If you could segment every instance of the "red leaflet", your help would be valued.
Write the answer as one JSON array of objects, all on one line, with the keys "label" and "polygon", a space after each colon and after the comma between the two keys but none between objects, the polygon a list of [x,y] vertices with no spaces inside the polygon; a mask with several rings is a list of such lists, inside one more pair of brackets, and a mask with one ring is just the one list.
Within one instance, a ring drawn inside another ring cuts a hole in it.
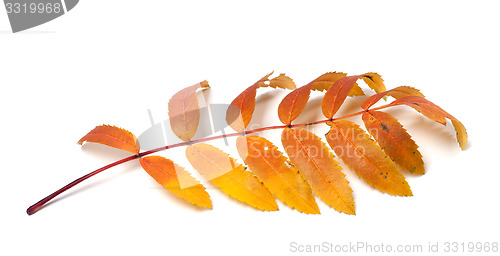
[{"label": "red leaflet", "polygon": [[[373,73],[364,73],[366,74],[355,76],[351,76],[343,78],[334,83],[327,91],[323,99],[322,104],[322,111],[325,117],[331,119],[337,112],[344,102],[347,97],[348,96],[352,95],[352,92],[357,90],[356,82],[360,77],[366,82],[371,89],[378,93],[386,91],[386,88],[380,75]],[[364,95],[362,92],[358,95]]]},{"label": "red leaflet", "polygon": [[401,86],[390,90],[373,95],[366,99],[362,102],[361,107],[366,110],[372,106],[381,99],[386,96],[391,96],[396,99],[398,99],[409,96],[415,96],[424,97],[424,96],[419,90],[412,87],[406,86]]},{"label": "red leaflet", "polygon": [[315,90],[322,91],[326,90],[338,80],[346,76],[346,74],[344,73],[329,72],[322,75],[308,84],[297,89],[288,94],[281,102],[278,108],[278,114],[281,122],[288,125],[300,115],[305,107],[309,98],[311,90]]},{"label": "red leaflet", "polygon": [[462,150],[465,149],[466,144],[468,139],[466,129],[464,125],[457,119],[448,113],[438,106],[424,98],[416,96],[409,96],[407,97],[401,98],[391,103],[390,105],[408,105],[427,117],[441,124],[446,125],[446,118],[450,119],[455,130],[458,143]]},{"label": "red leaflet", "polygon": [[349,76],[341,79],[334,83],[326,92],[322,102],[322,109],[324,116],[328,118],[332,118],[342,105],[357,81],[361,76]]},{"label": "red leaflet", "polygon": [[283,99],[278,108],[278,113],[280,121],[285,124],[288,125],[300,115],[305,107],[309,98],[312,85],[308,84],[295,90],[290,93]]},{"label": "red leaflet", "polygon": [[255,108],[255,104],[256,90],[261,87],[270,87],[275,88],[279,87],[285,89],[295,89],[295,84],[293,80],[283,74],[273,79],[269,80],[269,77],[273,74],[271,73],[262,78],[253,85],[249,87],[234,99],[230,105],[226,113],[226,120],[229,125],[233,129],[238,132],[243,132],[250,122]]},{"label": "red leaflet", "polygon": [[438,106],[429,101],[424,98],[416,96],[408,96],[395,101],[390,104],[393,105],[408,105],[427,117],[441,124],[446,125],[446,112]]}]

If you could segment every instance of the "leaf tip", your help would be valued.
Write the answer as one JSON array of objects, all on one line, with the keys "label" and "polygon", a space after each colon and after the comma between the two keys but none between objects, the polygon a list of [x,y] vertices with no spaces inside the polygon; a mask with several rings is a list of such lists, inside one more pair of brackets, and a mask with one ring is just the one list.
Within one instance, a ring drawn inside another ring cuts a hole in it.
[{"label": "leaf tip", "polygon": [[403,185],[400,190],[396,191],[395,191],[394,195],[404,197],[409,197],[413,196],[413,193],[408,183],[406,182],[404,182]]},{"label": "leaf tip", "polygon": [[213,209],[213,206],[211,201],[209,197],[208,200],[204,202],[202,202],[195,204],[194,205],[198,207],[205,208],[211,210]]},{"label": "leaf tip", "polygon": [[201,82],[200,83],[201,88],[210,88],[209,82],[206,80],[205,80]]},{"label": "leaf tip", "polygon": [[347,210],[342,212],[348,215],[352,215],[355,216],[356,214],[355,210],[354,208],[350,208]]}]

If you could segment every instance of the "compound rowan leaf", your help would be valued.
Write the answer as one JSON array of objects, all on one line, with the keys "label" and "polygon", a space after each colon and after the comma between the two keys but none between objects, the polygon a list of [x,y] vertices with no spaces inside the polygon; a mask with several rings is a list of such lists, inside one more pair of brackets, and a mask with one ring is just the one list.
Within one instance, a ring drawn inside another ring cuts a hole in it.
[{"label": "compound rowan leaf", "polygon": [[268,211],[274,211],[279,210],[274,198],[267,188],[249,171],[245,171],[245,167],[237,162],[227,154],[213,146],[206,144],[197,144],[187,147],[186,152],[187,159],[196,170],[203,176],[212,182],[216,186],[220,188],[223,192],[241,201],[261,210]]},{"label": "compound rowan leaf", "polygon": [[288,125],[300,115],[304,109],[309,99],[311,90],[323,91],[326,90],[338,80],[346,76],[345,73],[330,72],[322,75],[317,78],[309,83],[293,91],[286,96],[281,102],[278,108],[278,112],[279,118],[281,122]]},{"label": "compound rowan leaf", "polygon": [[[390,115],[376,110],[394,106],[407,105],[429,118],[444,125],[450,120],[455,129],[458,143],[462,150],[466,147],[468,138],[465,126],[453,116],[425,98],[419,90],[404,85],[387,91],[382,78],[376,73],[367,73],[355,76],[348,76],[344,73],[330,72],[322,75],[298,89],[292,79],[283,74],[271,79],[272,73],[266,75],[235,98],[226,112],[226,122],[239,133],[217,135],[197,140],[192,140],[197,130],[201,115],[196,95],[197,89],[209,87],[206,81],[181,90],[170,99],[168,106],[172,131],[185,142],[156,148],[140,153],[140,147],[136,137],[131,133],[123,129],[107,125],[98,126],[80,139],[78,143],[95,142],[131,152],[136,154],[107,165],[72,182],[29,207],[26,212],[31,215],[61,193],[92,176],[114,166],[139,158],[141,166],[160,184],[176,195],[198,206],[212,208],[210,197],[203,186],[180,166],[165,158],[157,156],[144,156],[163,150],[187,145],[186,155],[190,163],[198,172],[228,195],[263,211],[277,211],[278,207],[273,194],[290,207],[307,214],[319,214],[319,209],[314,198],[313,192],[335,210],[349,214],[355,214],[354,201],[349,183],[329,148],[314,134],[302,129],[290,129],[294,127],[305,127],[326,122],[331,126],[326,138],[333,151],[354,171],[371,186],[388,194],[402,196],[411,196],[412,192],[405,178],[399,171],[398,167],[416,174],[424,174],[424,165],[418,147],[400,123]],[[295,89],[284,98],[278,109],[279,118],[286,126],[269,126],[245,131],[251,120],[256,104],[256,90],[261,87]],[[290,161],[270,141],[258,136],[239,137],[236,142],[239,153],[254,172],[256,176],[224,152],[210,145],[196,143],[240,135],[246,136],[255,132],[284,128],[280,138]],[[319,120],[301,124],[290,125],[303,111],[309,99],[311,90],[326,91],[322,104],[322,111],[328,120]],[[357,83],[360,78],[377,93],[363,101],[361,106],[364,110],[333,119],[348,96],[365,95]],[[353,122],[335,120],[361,115],[368,131],[377,141],[372,140],[370,135]],[[379,101],[389,95],[396,99],[393,103],[370,109]],[[143,134],[157,134],[155,129]],[[211,114],[221,112],[213,108]]]},{"label": "compound rowan leaf", "polygon": [[433,120],[446,126],[446,118],[450,119],[452,123],[456,132],[457,140],[461,149],[464,150],[467,143],[468,138],[466,129],[464,125],[457,119],[453,116],[438,106],[426,99],[418,96],[408,96],[399,99],[391,103],[392,106],[399,105],[407,105],[411,107],[420,113]]},{"label": "compound rowan leaf", "polygon": [[286,128],[282,133],[282,142],[286,152],[303,177],[307,180],[313,190],[323,201],[336,210],[348,214],[355,214],[354,200],[352,196],[352,189],[348,186],[349,183],[341,171],[342,169],[335,160],[333,155],[325,144],[314,134],[302,129],[292,129]]},{"label": "compound rowan leaf", "polygon": [[196,95],[196,90],[199,88],[208,88],[209,86],[207,80],[181,90],[172,96],[168,103],[168,114],[172,130],[177,137],[184,141],[190,141],[195,134],[199,125],[200,113],[198,102]]},{"label": "compound rowan leaf", "polygon": [[241,157],[250,169],[265,186],[280,200],[292,208],[307,214],[319,214],[320,212],[313,195],[310,187],[306,181],[300,175],[295,167],[289,163],[287,158],[280,152],[276,146],[264,138],[256,136],[245,137],[241,136],[237,140],[237,145],[238,151]]},{"label": "compound rowan leaf", "polygon": [[96,127],[78,141],[78,144],[82,145],[84,141],[102,144],[112,147],[131,152],[131,153],[138,154],[140,150],[139,142],[135,136],[130,132],[124,129],[113,126],[107,125],[102,125]]},{"label": "compound rowan leaf", "polygon": [[391,96],[396,99],[398,99],[409,96],[414,96],[425,97],[419,90],[409,86],[399,86],[399,87],[373,95],[366,99],[362,102],[361,107],[366,110],[372,106],[381,99],[386,96]]},{"label": "compound rowan leaf", "polygon": [[424,164],[421,153],[418,151],[418,147],[411,137],[399,122],[397,119],[386,113],[377,111],[368,111],[363,114],[362,118],[368,131],[375,139],[389,157],[402,169],[415,174],[424,174]]},{"label": "compound rowan leaf", "polygon": [[170,160],[159,156],[150,156],[146,157],[140,158],[140,163],[144,170],[161,185],[168,190],[179,197],[182,198],[195,205],[208,208],[212,208],[210,197],[206,191],[204,186],[202,185],[185,170]]},{"label": "compound rowan leaf", "polygon": [[326,138],[330,146],[349,168],[353,170],[370,185],[379,190],[392,195],[405,196],[411,196],[412,194],[410,187],[403,176],[394,164],[375,143],[365,131],[359,128],[359,126],[349,121],[338,121],[334,122],[330,122],[331,128],[327,134]]},{"label": "compound rowan leaf", "polygon": [[289,89],[295,89],[295,83],[288,77],[283,74],[273,79],[269,80],[269,77],[273,74],[271,73],[262,78],[244,91],[234,99],[228,108],[226,114],[226,121],[229,125],[233,129],[238,132],[243,132],[250,122],[255,108],[255,102],[256,92],[258,88],[263,87],[267,87]]}]

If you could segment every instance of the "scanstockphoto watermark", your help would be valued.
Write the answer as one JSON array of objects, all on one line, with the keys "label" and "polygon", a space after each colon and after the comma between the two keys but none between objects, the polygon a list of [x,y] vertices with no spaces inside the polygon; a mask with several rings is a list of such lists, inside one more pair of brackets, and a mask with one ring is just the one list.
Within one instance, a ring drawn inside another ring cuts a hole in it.
[{"label": "scanstockphoto watermark", "polygon": [[424,252],[424,246],[420,244],[416,244],[410,245],[411,244],[402,245],[404,244],[395,245],[384,243],[374,243],[358,241],[359,242],[352,242],[341,244],[340,243],[324,242],[316,244],[303,244],[296,242],[291,242],[289,245],[289,252],[312,253],[374,253],[403,252],[409,253],[410,252]]},{"label": "scanstockphoto watermark", "polygon": [[289,242],[289,252],[296,253],[310,253],[333,254],[352,254],[383,255],[393,253],[396,255],[401,254],[420,254],[424,255],[433,254],[469,254],[496,255],[499,251],[497,241],[456,241],[434,242],[400,244],[384,242],[374,242],[360,241],[344,243],[335,243],[327,241],[313,244],[309,243]]}]

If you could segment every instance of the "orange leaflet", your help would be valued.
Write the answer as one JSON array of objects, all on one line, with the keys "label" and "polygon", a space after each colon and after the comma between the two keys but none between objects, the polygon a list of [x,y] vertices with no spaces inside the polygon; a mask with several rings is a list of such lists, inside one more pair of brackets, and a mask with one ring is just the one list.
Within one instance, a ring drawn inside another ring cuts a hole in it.
[{"label": "orange leaflet", "polygon": [[227,154],[217,148],[207,144],[198,144],[187,147],[186,152],[187,159],[191,164],[201,175],[210,180],[213,184],[221,189],[225,193],[237,199],[261,210],[268,211],[277,211],[278,207],[273,196],[269,191],[251,172],[245,171],[245,167],[237,162]]},{"label": "orange leaflet", "polygon": [[424,96],[419,90],[409,86],[400,86],[393,89],[373,95],[366,99],[362,102],[361,107],[366,110],[372,106],[381,99],[386,96],[391,96],[396,99],[398,99],[409,96],[415,96],[424,97]]},{"label": "orange leaflet", "polygon": [[[287,89],[294,89],[297,87],[296,86],[292,79],[284,74],[285,73],[281,73],[280,75],[270,80],[269,83],[268,87],[274,88],[274,89],[278,88]],[[260,87],[265,87],[261,85]]]},{"label": "orange leaflet", "polygon": [[278,109],[278,113],[280,121],[285,124],[288,125],[300,115],[305,107],[309,98],[312,85],[308,84],[295,90],[290,93],[283,99],[279,105]]},{"label": "orange leaflet", "polygon": [[233,129],[238,132],[243,132],[250,122],[255,108],[255,102],[256,92],[258,88],[263,87],[267,87],[289,89],[294,89],[296,88],[295,84],[292,79],[282,74],[277,77],[270,80],[269,81],[269,77],[273,74],[271,73],[262,78],[253,85],[249,87],[234,99],[227,110],[226,115],[226,120],[229,125]]},{"label": "orange leaflet", "polygon": [[96,127],[78,141],[78,144],[82,145],[84,141],[98,143],[110,146],[116,148],[131,152],[135,154],[139,154],[140,148],[139,143],[134,135],[130,132],[124,129],[113,126],[106,125],[102,125]]},{"label": "orange leaflet", "polygon": [[276,146],[264,138],[256,136],[245,137],[241,136],[237,140],[237,145],[238,151],[241,157],[250,169],[265,186],[279,199],[289,206],[303,213],[310,214],[319,214],[320,212],[308,183],[302,178],[295,167],[289,163],[287,158],[280,152]]},{"label": "orange leaflet", "polygon": [[396,100],[389,105],[408,105],[427,117],[446,126],[445,111],[438,106],[429,101],[424,98],[416,96],[409,96]]},{"label": "orange leaflet", "polygon": [[405,196],[411,196],[412,194],[410,187],[403,176],[394,164],[375,143],[365,131],[359,128],[359,126],[349,121],[337,121],[330,124],[332,129],[327,133],[326,138],[330,146],[349,168],[354,171],[370,185],[382,191],[392,195]]},{"label": "orange leaflet", "polygon": [[349,76],[341,79],[334,83],[326,92],[322,102],[322,111],[326,118],[332,118],[333,116],[338,110],[344,102],[356,82],[361,76]]},{"label": "orange leaflet", "polygon": [[[335,82],[340,79],[346,77],[347,73],[337,72],[329,72],[320,76],[312,82],[310,83],[313,83],[312,90],[316,90],[321,91],[328,90],[334,83]],[[364,93],[362,89],[355,83],[353,87],[349,93],[348,96],[360,96],[364,95]]]},{"label": "orange leaflet", "polygon": [[306,106],[308,100],[312,90],[322,91],[326,90],[337,81],[347,75],[344,73],[330,72],[322,75],[315,79],[311,82],[295,90],[290,93],[283,99],[278,107],[278,115],[281,122],[287,125],[291,124],[302,112]]},{"label": "orange leaflet", "polygon": [[391,103],[390,105],[407,105],[418,111],[418,112],[435,121],[444,125],[446,125],[446,118],[450,119],[455,130],[458,143],[462,150],[465,149],[467,142],[468,138],[465,126],[457,119],[450,114],[445,111],[441,108],[428,100],[424,98],[416,96],[410,96],[401,98]]},{"label": "orange leaflet", "polygon": [[209,194],[205,191],[205,187],[202,185],[186,171],[181,167],[174,163],[170,160],[159,156],[149,156],[147,157],[140,158],[140,163],[144,170],[160,184],[169,191],[195,205],[208,208],[212,208],[212,206]]},{"label": "orange leaflet", "polygon": [[182,141],[190,141],[195,134],[199,125],[200,113],[198,102],[196,95],[196,90],[199,88],[208,88],[209,86],[207,80],[186,88],[174,94],[168,103],[168,113],[172,130]]},{"label": "orange leaflet", "polygon": [[346,76],[346,74],[344,73],[329,72],[322,75],[306,85],[294,90],[285,97],[281,102],[278,108],[278,112],[279,118],[281,122],[288,125],[300,115],[305,107],[309,98],[311,90],[315,90],[322,91],[326,90],[338,80]]},{"label": "orange leaflet", "polygon": [[377,93],[379,93],[387,90],[386,89],[384,82],[384,81],[379,74],[370,72],[372,73],[366,73],[362,75],[361,76],[361,77],[366,84]]},{"label": "orange leaflet", "polygon": [[[374,73],[366,73],[362,75],[353,76],[349,76],[341,79],[334,83],[326,92],[322,102],[322,111],[325,117],[332,118],[342,105],[347,97],[352,94],[353,88],[356,89],[356,82],[360,77],[368,84],[370,88],[374,90],[378,93],[386,90],[383,80],[378,74]],[[359,95],[365,95],[363,93]]]},{"label": "orange leaflet", "polygon": [[302,129],[292,129],[286,128],[282,133],[282,142],[285,149],[292,162],[298,169],[301,174],[309,183],[314,192],[325,202],[330,206],[336,210],[348,214],[355,214],[354,200],[352,196],[352,191],[347,180],[341,170],[342,169],[334,159],[333,155],[325,144],[314,134]]},{"label": "orange leaflet", "polygon": [[329,89],[334,83],[340,79],[345,77],[347,75],[346,73],[338,72],[328,72],[324,74],[315,79],[311,82],[310,83],[312,86],[311,90],[324,91]]},{"label": "orange leaflet", "polygon": [[418,150],[418,147],[411,137],[399,122],[393,117],[387,113],[375,111],[368,111],[363,114],[362,118],[368,131],[375,139],[389,157],[400,167],[405,170],[415,174],[424,174],[424,163],[422,159],[422,156]]}]

